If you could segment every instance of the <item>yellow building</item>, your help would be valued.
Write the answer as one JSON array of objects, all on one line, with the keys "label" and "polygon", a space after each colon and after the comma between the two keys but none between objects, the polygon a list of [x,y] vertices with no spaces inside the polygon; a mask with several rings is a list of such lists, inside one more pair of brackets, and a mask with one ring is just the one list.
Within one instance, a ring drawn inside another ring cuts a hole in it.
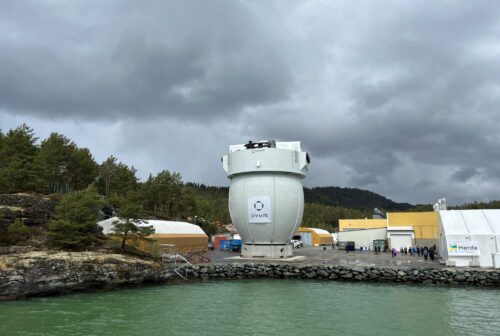
[{"label": "yellow building", "polygon": [[384,228],[388,227],[386,219],[339,219],[339,231],[357,230],[362,229],[367,229]]},{"label": "yellow building", "polygon": [[412,226],[414,231],[416,243],[420,245],[431,245],[436,243],[438,238],[438,232],[439,212],[387,212],[387,218],[388,226]]},{"label": "yellow building", "polygon": [[414,232],[415,244],[420,245],[425,245],[430,246],[437,243],[438,235],[438,226],[439,216],[438,212],[388,212],[386,215],[388,219],[343,219],[339,220],[339,231],[345,231],[358,229],[369,229],[393,227],[412,227]]},{"label": "yellow building", "polygon": [[333,237],[328,231],[321,229],[317,228],[299,227],[296,234],[301,236],[304,246],[310,246],[331,245],[333,242]]}]

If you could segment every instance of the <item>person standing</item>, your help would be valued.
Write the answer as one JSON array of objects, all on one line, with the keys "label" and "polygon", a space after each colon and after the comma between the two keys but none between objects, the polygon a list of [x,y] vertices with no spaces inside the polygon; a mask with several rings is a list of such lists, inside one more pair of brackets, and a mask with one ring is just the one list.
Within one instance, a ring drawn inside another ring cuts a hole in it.
[{"label": "person standing", "polygon": [[416,254],[416,248],[414,247],[412,247],[412,256],[415,256]]},{"label": "person standing", "polygon": [[408,250],[406,246],[404,249],[404,254],[407,255]]},{"label": "person standing", "polygon": [[421,251],[419,246],[417,246],[416,250],[418,258],[419,256],[420,258]]},{"label": "person standing", "polygon": [[428,250],[425,248],[424,247],[423,254],[425,261],[427,261],[429,254]]}]

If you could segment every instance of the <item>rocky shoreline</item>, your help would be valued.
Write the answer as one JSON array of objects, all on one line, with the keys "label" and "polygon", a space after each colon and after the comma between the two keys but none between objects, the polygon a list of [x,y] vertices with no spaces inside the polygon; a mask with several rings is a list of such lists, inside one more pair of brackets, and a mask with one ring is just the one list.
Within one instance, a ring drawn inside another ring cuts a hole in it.
[{"label": "rocky shoreline", "polygon": [[172,277],[172,273],[168,267],[163,267],[160,263],[117,254],[106,254],[91,252],[56,252],[39,251],[26,253],[5,255],[0,257],[0,301],[5,300],[21,299],[40,296],[46,296],[63,294],[80,291],[87,291],[140,285],[146,283],[159,283],[167,281]]},{"label": "rocky shoreline", "polygon": [[[173,270],[172,265],[116,254],[106,254],[91,252],[58,252],[38,251],[36,252],[4,255],[0,257],[0,301],[63,294],[80,291],[89,291],[142,285],[148,283],[170,283],[182,279]],[[190,281],[199,281],[215,279],[287,279],[368,282],[399,283],[450,286],[471,286],[500,288],[500,270],[460,269],[365,267],[350,267],[335,265],[295,265],[291,263],[234,263],[232,264],[207,264],[185,267],[182,274]]]}]

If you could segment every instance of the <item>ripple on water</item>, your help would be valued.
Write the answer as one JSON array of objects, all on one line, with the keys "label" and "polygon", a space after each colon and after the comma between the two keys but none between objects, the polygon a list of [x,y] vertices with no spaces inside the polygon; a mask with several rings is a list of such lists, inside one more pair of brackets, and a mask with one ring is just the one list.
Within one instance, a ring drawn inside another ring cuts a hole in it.
[{"label": "ripple on water", "polygon": [[500,290],[465,288],[441,288],[425,286],[282,280],[248,280],[244,281],[213,281],[191,284],[170,285],[99,293],[78,294],[60,297],[0,303],[0,335],[226,335],[330,335],[334,334],[357,335],[500,335],[500,311],[497,307],[500,300]]}]

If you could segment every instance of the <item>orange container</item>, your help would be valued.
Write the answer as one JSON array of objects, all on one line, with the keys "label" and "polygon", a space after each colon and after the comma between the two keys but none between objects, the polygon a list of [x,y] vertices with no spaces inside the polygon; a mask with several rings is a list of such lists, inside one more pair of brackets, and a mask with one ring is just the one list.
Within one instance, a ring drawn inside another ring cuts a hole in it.
[{"label": "orange container", "polygon": [[214,243],[214,248],[216,249],[220,249],[220,242],[224,240],[225,240],[229,239],[225,236],[221,236],[223,235],[219,236],[215,236]]}]

